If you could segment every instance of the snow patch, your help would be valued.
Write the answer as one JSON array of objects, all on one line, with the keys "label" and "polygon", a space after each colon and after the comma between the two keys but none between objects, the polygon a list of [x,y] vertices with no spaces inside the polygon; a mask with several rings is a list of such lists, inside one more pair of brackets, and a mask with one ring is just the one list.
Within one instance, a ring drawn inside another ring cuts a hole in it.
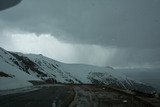
[{"label": "snow patch", "polygon": [[20,80],[15,78],[10,78],[0,77],[0,90],[6,90],[20,88],[30,86],[32,86],[32,84],[24,80]]}]

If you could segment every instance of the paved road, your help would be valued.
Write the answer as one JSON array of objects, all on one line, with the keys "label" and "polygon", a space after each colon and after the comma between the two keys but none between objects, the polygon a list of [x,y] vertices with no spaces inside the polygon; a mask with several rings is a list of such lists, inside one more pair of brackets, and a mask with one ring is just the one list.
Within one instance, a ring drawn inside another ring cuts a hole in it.
[{"label": "paved road", "polygon": [[117,91],[116,89],[112,88],[99,86],[89,85],[73,85],[74,89],[76,93],[75,97],[71,104],[70,103],[70,107],[160,107],[160,106],[155,106],[150,103],[147,102],[147,103],[142,100],[136,98],[129,94],[127,94],[121,91]]},{"label": "paved road", "polygon": [[38,90],[30,92],[15,94],[8,95],[2,96],[0,96],[0,107],[52,107],[52,103],[55,102],[56,106],[57,105],[62,102],[65,98],[71,94],[69,93],[73,93],[73,90],[70,88],[68,88],[64,86],[53,86],[51,87],[44,87]]},{"label": "paved road", "polygon": [[[145,101],[132,96],[125,93],[112,88],[102,86],[86,85],[59,85],[55,86],[51,85],[51,86],[46,85],[39,89],[31,92],[20,93],[7,95],[3,96],[0,96],[0,107],[68,107],[107,107],[105,106],[114,107],[151,107],[156,103],[155,101],[157,101],[157,104],[160,104],[160,103],[159,99],[158,102],[154,97],[153,99],[149,98],[154,101],[152,101],[150,102],[150,100],[146,100],[147,102],[145,102]],[[156,106],[154,107],[158,107],[160,106]],[[149,101],[150,103],[147,103]]]}]

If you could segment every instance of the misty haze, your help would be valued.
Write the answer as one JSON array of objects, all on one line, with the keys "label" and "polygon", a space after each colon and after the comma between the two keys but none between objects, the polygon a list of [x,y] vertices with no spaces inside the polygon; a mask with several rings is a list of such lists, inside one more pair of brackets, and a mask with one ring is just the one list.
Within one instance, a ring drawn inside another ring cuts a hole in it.
[{"label": "misty haze", "polygon": [[0,107],[85,107],[160,107],[160,22],[160,0],[0,0]]}]

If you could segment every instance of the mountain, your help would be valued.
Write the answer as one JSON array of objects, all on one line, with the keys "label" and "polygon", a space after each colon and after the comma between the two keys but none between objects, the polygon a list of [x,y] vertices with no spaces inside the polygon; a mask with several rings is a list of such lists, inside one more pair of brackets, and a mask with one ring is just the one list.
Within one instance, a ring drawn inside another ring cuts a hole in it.
[{"label": "mountain", "polygon": [[14,52],[6,51],[5,49],[1,48],[0,49],[0,90],[13,88],[17,88],[25,86],[30,86],[36,82],[58,83],[67,83],[84,84],[88,84],[107,85],[117,87],[125,89],[134,89],[145,92],[151,92],[155,91],[155,89],[141,82],[132,79],[127,77],[121,73],[118,72],[111,67],[99,67],[90,65],[76,64],[67,64],[60,62],[54,60],[46,57],[40,54],[39,55],[31,54],[25,54]]},{"label": "mountain", "polygon": [[157,91],[160,92],[160,77],[159,79],[160,73],[160,68],[124,68],[126,69],[122,68],[124,69],[116,69],[116,71],[123,73],[128,77],[132,78],[139,81],[142,81],[156,88]]}]

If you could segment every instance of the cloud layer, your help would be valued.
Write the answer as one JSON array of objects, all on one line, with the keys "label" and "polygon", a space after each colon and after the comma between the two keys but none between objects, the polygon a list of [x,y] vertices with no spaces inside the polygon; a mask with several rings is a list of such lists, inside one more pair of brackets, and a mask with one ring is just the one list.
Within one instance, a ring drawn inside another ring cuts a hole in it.
[{"label": "cloud layer", "polygon": [[[3,31],[3,36],[0,36],[0,46],[8,50],[12,51],[16,51],[26,53],[42,54],[56,60],[68,63],[78,63],[89,64],[93,65],[104,66],[123,67],[158,67],[160,63],[160,57],[158,57],[160,53],[160,50],[150,49],[129,49],[113,47],[105,47],[98,45],[75,44],[61,42],[52,35],[51,37],[51,34],[42,34],[38,36],[34,33],[23,32],[21,31],[10,30],[8,31]],[[156,52],[158,51],[159,53]]]},{"label": "cloud layer", "polygon": [[50,35],[51,34],[42,34],[38,36],[36,34],[32,33],[27,33],[23,32],[19,33],[11,32],[13,33],[9,32],[2,35],[5,35],[0,37],[0,39],[4,42],[0,42],[0,46],[1,46],[11,51],[16,51],[26,53],[33,53],[38,54],[36,53],[42,54],[49,57],[63,62],[72,63],[84,63],[89,64],[103,66],[107,66],[105,65],[114,55],[115,52],[116,54],[116,49],[110,48],[106,48],[96,45],[89,45],[71,44],[65,43],[58,41],[55,37]]},{"label": "cloud layer", "polygon": [[84,63],[104,66],[106,65],[127,67],[126,66],[160,66],[160,60],[159,56],[160,52],[160,11],[160,0],[92,0],[47,0],[23,0],[20,4],[15,7],[0,12],[0,46],[5,47],[14,51],[41,53],[45,55],[61,61],[67,62],[78,63]]},{"label": "cloud layer", "polygon": [[62,40],[66,42],[76,43],[97,44],[105,46],[111,45],[121,47],[151,48],[160,46],[160,38],[159,36],[160,32],[159,28],[160,28],[160,0],[118,0],[120,1],[114,0],[87,0],[83,1],[75,0],[44,0],[25,0],[19,5],[11,9],[1,12],[0,16],[1,22],[1,27],[17,27],[29,31],[39,33],[54,33],[55,37]]}]

